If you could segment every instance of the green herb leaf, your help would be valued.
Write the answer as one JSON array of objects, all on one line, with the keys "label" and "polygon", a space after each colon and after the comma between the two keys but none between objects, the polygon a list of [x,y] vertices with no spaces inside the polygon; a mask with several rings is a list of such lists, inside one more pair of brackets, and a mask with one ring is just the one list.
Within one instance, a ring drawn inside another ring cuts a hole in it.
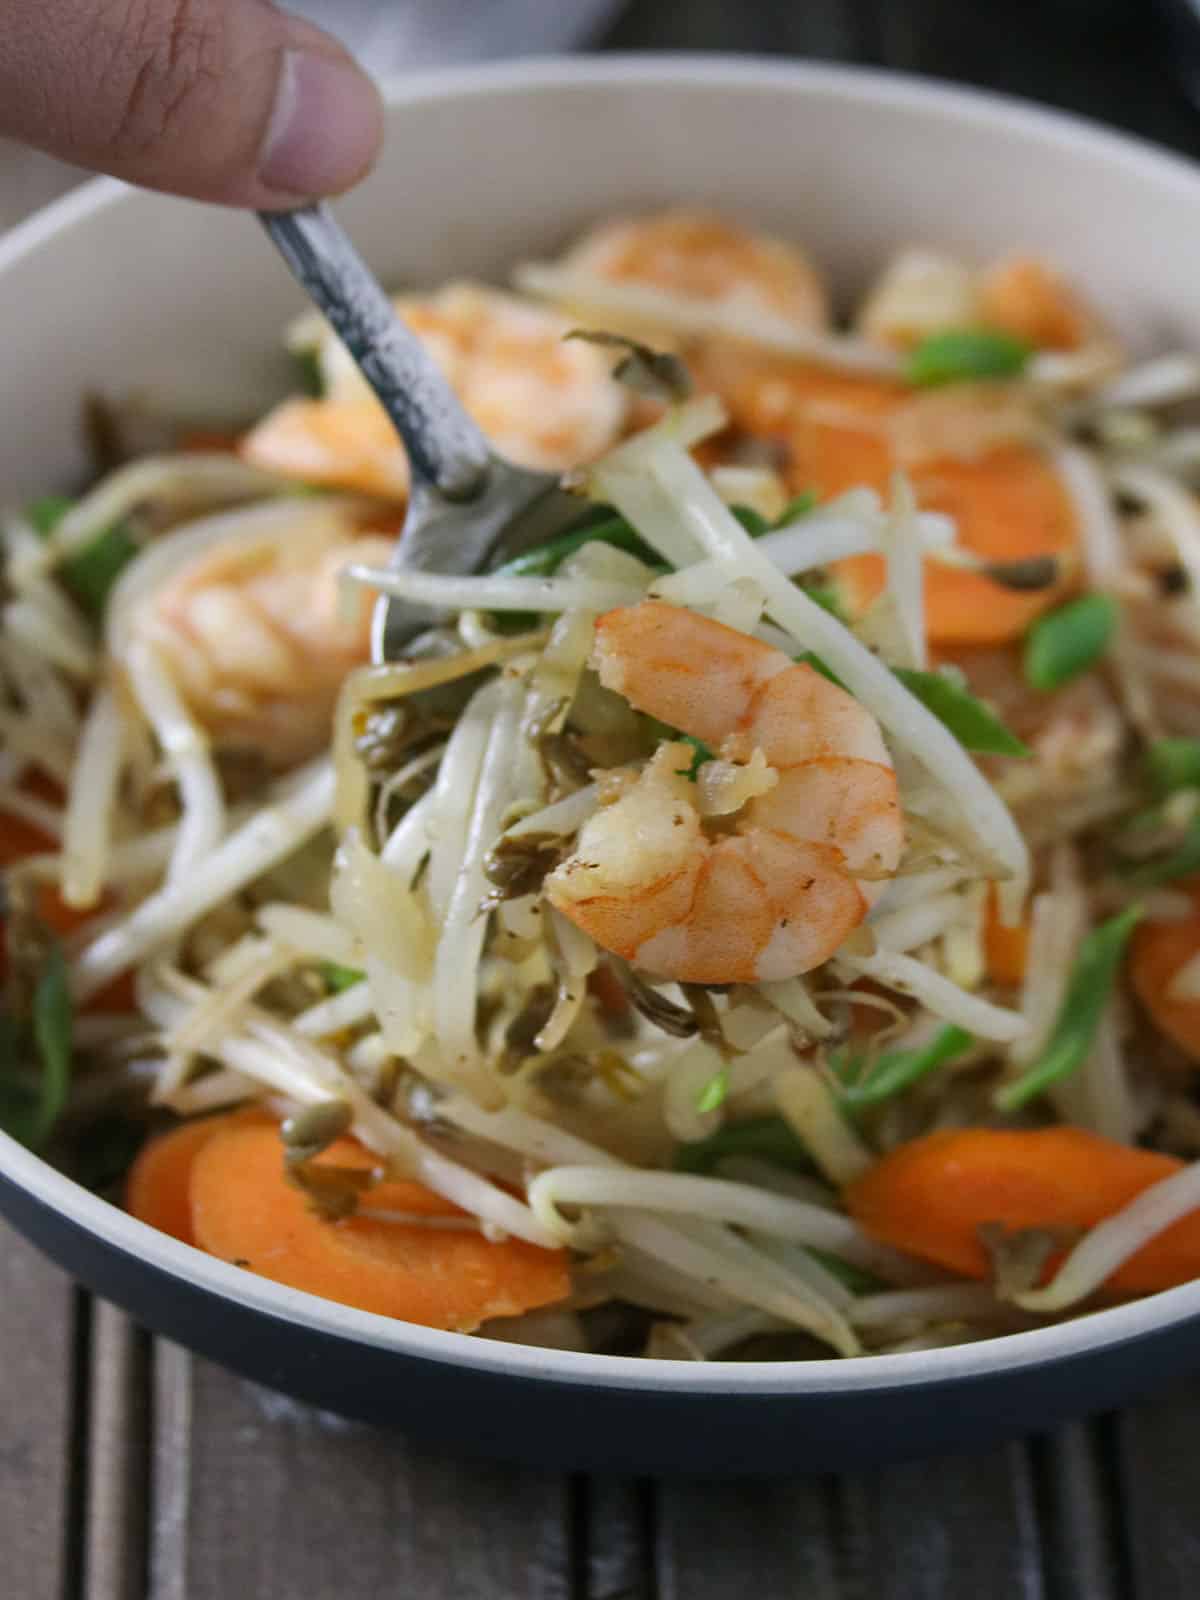
[{"label": "green herb leaf", "polygon": [[715,1110],[721,1106],[728,1095],[730,1080],[729,1068],[723,1065],[702,1087],[695,1101],[697,1111],[704,1113]]},{"label": "green herb leaf", "polygon": [[818,502],[816,492],[806,489],[791,499],[776,519],[774,525],[775,529],[782,528],[804,517],[814,509]]},{"label": "green herb leaf", "polygon": [[25,509],[26,518],[39,536],[45,538],[49,536],[74,503],[70,498],[60,495],[45,495],[29,503]]},{"label": "green herb leaf", "polygon": [[320,962],[318,970],[330,993],[336,995],[363,982],[366,975],[363,971],[331,962]]},{"label": "green herb leaf", "polygon": [[946,726],[966,749],[971,752],[1015,756],[1029,756],[1029,750],[980,699],[945,673],[896,668],[894,674],[914,696]]},{"label": "green herb leaf", "polygon": [[803,1144],[783,1118],[778,1116],[766,1116],[729,1122],[704,1140],[681,1144],[675,1153],[674,1164],[676,1170],[704,1175],[712,1173],[721,1160],[731,1156],[753,1156],[789,1170],[812,1172],[812,1163]]},{"label": "green herb leaf", "polygon": [[973,1036],[957,1026],[949,1025],[942,1028],[924,1047],[881,1054],[866,1072],[862,1071],[861,1060],[845,1055],[831,1057],[830,1064],[835,1076],[835,1091],[841,1104],[851,1112],[879,1104],[910,1087],[926,1075],[964,1055],[975,1043]]},{"label": "green herb leaf", "polygon": [[495,570],[501,576],[551,576],[565,560],[588,543],[601,542],[626,551],[651,565],[658,564],[658,557],[623,517],[613,514],[598,521],[593,521],[564,533],[512,559]]},{"label": "green herb leaf", "polygon": [[702,741],[685,734],[675,734],[674,738],[691,746],[695,753],[689,768],[677,769],[678,775],[686,776],[690,781],[695,782],[701,766],[710,761],[716,759],[715,753]]},{"label": "green herb leaf", "polygon": [[952,382],[1016,377],[1022,373],[1032,354],[1029,344],[1005,332],[982,329],[951,330],[931,335],[919,343],[908,355],[905,370],[908,381],[915,386],[934,386]]},{"label": "green herb leaf", "polygon": [[[52,946],[34,991],[29,1027],[24,1026],[9,1017],[0,1017],[0,1071],[3,1075],[3,1091],[0,1095],[0,1126],[30,1148],[38,1151],[45,1146],[66,1104],[71,1077],[73,1014],[65,959],[58,944]],[[31,1066],[36,1067],[36,1073],[24,1076]]]},{"label": "green herb leaf", "polygon": [[[58,570],[58,575],[83,610],[97,623],[101,620],[112,588],[124,567],[139,553],[140,546],[123,523],[118,523],[100,534],[86,546],[65,559]],[[49,536],[74,504],[68,497],[47,494],[26,506],[26,516],[38,534],[44,538]]]},{"label": "green herb leaf", "polygon": [[1128,940],[1142,913],[1141,906],[1134,906],[1100,924],[1082,942],[1062,1006],[1048,1042],[1040,1057],[1017,1079],[1001,1088],[994,1096],[994,1105],[1003,1112],[1015,1111],[1076,1070],[1084,1063],[1113,987]]},{"label": "green herb leaf", "polygon": [[821,582],[815,581],[809,582],[797,581],[797,585],[806,596],[844,625],[849,625],[850,619],[842,600],[842,591],[836,581],[831,579]]},{"label": "green herb leaf", "polygon": [[82,609],[97,623],[102,620],[110,594],[121,573],[139,552],[141,547],[123,524],[118,523],[64,561],[59,570],[60,577]]},{"label": "green herb leaf", "polygon": [[1024,675],[1033,688],[1043,691],[1052,691],[1062,687],[1092,667],[1105,653],[1116,631],[1119,615],[1116,601],[1109,595],[1091,594],[1070,602],[1038,619],[1026,633],[1023,658]]},{"label": "green herb leaf", "polygon": [[60,946],[55,944],[51,949],[46,965],[34,993],[32,1016],[33,1032],[42,1070],[41,1103],[38,1144],[42,1143],[49,1134],[65,1106],[70,1083],[72,1056],[73,1010],[65,960]]},{"label": "green herb leaf", "polygon": [[735,504],[729,508],[735,518],[751,538],[757,539],[772,530],[773,524],[753,507]]},{"label": "green herb leaf", "polygon": [[889,1286],[874,1274],[834,1254],[813,1246],[804,1246],[804,1251],[855,1295],[866,1295],[884,1291]]},{"label": "green herb leaf", "polygon": [[1183,737],[1160,739],[1149,746],[1145,755],[1145,768],[1150,784],[1157,794],[1165,796],[1182,789],[1200,786],[1200,739]]},{"label": "green herb leaf", "polygon": [[838,687],[845,689],[845,685],[841,680],[817,653],[810,651],[804,651],[793,658],[795,663],[809,666]]},{"label": "green herb leaf", "polygon": [[325,380],[318,346],[297,350],[292,353],[298,380],[303,393],[311,398],[319,399],[325,394]]},{"label": "green herb leaf", "polygon": [[1200,818],[1191,825],[1180,844],[1166,856],[1147,861],[1131,868],[1120,868],[1123,882],[1137,889],[1154,889],[1200,872]]}]

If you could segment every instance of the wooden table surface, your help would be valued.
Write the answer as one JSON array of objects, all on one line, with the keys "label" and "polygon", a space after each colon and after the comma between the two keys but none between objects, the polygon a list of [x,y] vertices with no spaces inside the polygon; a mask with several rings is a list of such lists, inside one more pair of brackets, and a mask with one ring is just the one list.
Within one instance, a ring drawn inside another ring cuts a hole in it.
[{"label": "wooden table surface", "polygon": [[[735,1485],[604,1480],[457,1461],[393,1437],[304,1410],[143,1333],[110,1307],[89,1299],[7,1230],[0,1241],[0,1596],[5,1600],[306,1600],[739,1600],[748,1589],[774,1600],[1172,1600],[1200,1593],[1200,1378],[1134,1408],[984,1453],[855,1475]],[[1143,0],[635,0],[601,46],[734,48],[886,64],[1008,90],[1091,114],[1186,150],[1200,140],[1200,124],[1172,83]],[[0,147],[0,227],[73,182],[75,174],[42,158]]]}]

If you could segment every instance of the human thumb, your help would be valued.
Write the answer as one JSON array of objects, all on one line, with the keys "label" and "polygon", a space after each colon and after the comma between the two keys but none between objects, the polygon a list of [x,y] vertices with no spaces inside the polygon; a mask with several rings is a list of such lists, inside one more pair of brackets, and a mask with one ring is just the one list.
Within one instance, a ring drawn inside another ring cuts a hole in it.
[{"label": "human thumb", "polygon": [[381,101],[370,79],[332,38],[264,0],[0,0],[0,131],[77,164],[152,187],[235,206],[278,208],[348,188],[366,173],[377,154],[382,128]]}]

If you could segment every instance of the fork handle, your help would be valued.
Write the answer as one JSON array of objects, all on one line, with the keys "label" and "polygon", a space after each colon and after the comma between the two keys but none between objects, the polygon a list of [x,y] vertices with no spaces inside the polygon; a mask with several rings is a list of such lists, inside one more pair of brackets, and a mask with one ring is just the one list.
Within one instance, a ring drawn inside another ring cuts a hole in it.
[{"label": "fork handle", "polygon": [[406,326],[344,230],[323,202],[287,211],[260,214],[260,219],[292,272],[343,341],[395,425],[405,445],[414,479],[452,501],[473,500],[484,488],[490,461],[488,444],[421,343]]}]

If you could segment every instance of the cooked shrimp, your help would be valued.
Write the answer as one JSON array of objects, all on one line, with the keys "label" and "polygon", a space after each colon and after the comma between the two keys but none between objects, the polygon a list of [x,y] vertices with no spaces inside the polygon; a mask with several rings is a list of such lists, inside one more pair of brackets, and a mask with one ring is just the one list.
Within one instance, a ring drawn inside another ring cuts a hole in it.
[{"label": "cooked shrimp", "polygon": [[667,743],[612,804],[597,811],[582,829],[576,851],[546,880],[549,900],[602,946],[660,977],[700,983],[753,982],[793,977],[826,962],[859,924],[901,857],[904,836],[895,774],[877,723],[852,697],[806,665],[794,665],[784,653],[710,619],[657,601],[606,613],[598,622],[593,662],[603,683],[639,709],[720,750],[723,760],[748,764],[759,750],[777,779],[754,785],[759,791],[719,833],[706,834],[687,772],[694,753],[686,744]]},{"label": "cooked shrimp", "polygon": [[1075,351],[1099,333],[1098,320],[1073,289],[1051,266],[1037,257],[1012,254],[982,273],[978,287],[978,307],[981,323],[1011,333],[1038,348]]},{"label": "cooked shrimp", "polygon": [[308,515],[291,530],[256,535],[234,530],[226,539],[203,550],[136,606],[129,620],[130,632],[154,644],[184,699],[220,745],[255,748],[280,768],[305,758],[327,745],[336,697],[347,673],[368,658],[370,605],[359,606],[357,616],[344,613],[337,574],[350,560],[387,561],[394,541],[379,535],[362,534],[344,508],[331,506],[327,516]]},{"label": "cooked shrimp", "polygon": [[1027,254],[1009,255],[980,272],[955,259],[920,247],[898,252],[871,290],[858,313],[856,324],[868,339],[904,351],[931,334],[978,325],[1003,330],[1042,350],[1073,351],[1102,335],[1099,319],[1068,282],[1046,260]]},{"label": "cooked shrimp", "polygon": [[[572,325],[558,314],[490,289],[464,283],[449,285],[427,298],[397,299],[396,308],[429,349],[468,410],[501,453],[523,465],[548,470],[567,469],[600,455],[620,434],[628,408],[627,393],[611,378],[609,358],[588,344],[563,340]],[[309,482],[344,486],[390,498],[405,499],[409,482],[407,462],[394,428],[342,344],[326,329],[318,349],[326,393],[320,400],[291,399],[271,413],[243,440],[243,455],[253,463]]]},{"label": "cooked shrimp", "polygon": [[812,263],[797,247],[766,235],[750,233],[707,211],[674,209],[651,216],[619,219],[603,224],[584,236],[565,256],[562,267],[612,281],[645,284],[685,298],[772,315],[806,331],[827,328],[830,314],[826,290]]}]

